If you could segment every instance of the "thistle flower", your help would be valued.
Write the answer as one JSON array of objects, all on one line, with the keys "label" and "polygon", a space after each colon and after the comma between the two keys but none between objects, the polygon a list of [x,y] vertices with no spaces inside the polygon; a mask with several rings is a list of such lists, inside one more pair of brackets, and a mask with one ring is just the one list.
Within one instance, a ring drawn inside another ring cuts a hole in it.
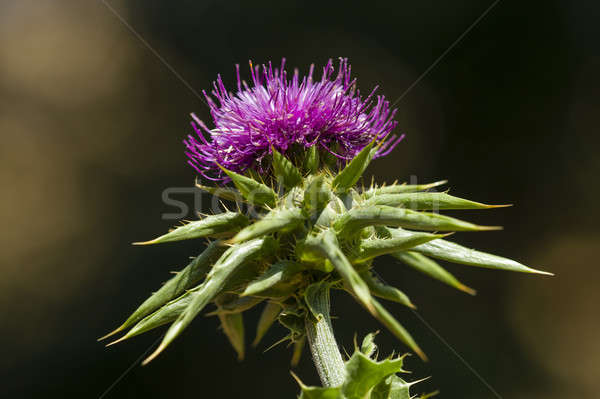
[{"label": "thistle flower", "polygon": [[[158,348],[145,362],[157,357],[210,303],[216,307],[209,315],[216,315],[240,360],[245,354],[245,333],[242,313],[258,305],[264,305],[253,344],[257,345],[276,320],[287,329],[286,339],[294,344],[293,364],[297,361],[307,340],[324,387],[307,387],[302,384],[301,398],[370,399],[408,398],[410,385],[395,374],[402,371],[402,357],[392,357],[377,362],[372,335],[368,335],[347,361],[342,358],[333,333],[330,315],[329,290],[336,289],[346,291],[405,345],[424,359],[425,355],[411,335],[379,300],[393,301],[414,309],[413,302],[399,289],[383,282],[374,270],[373,259],[386,255],[437,280],[470,294],[475,292],[443,268],[437,260],[484,268],[543,274],[516,261],[468,248],[447,240],[449,233],[494,230],[498,227],[482,226],[440,214],[437,210],[456,209],[489,209],[504,205],[487,205],[431,190],[446,181],[420,185],[395,184],[365,188],[357,184],[371,160],[387,153],[398,143],[398,139],[385,141],[396,123],[384,97],[360,99],[346,61],[341,59],[337,77],[333,80],[331,62],[325,67],[321,81],[313,83],[312,70],[301,82],[297,71],[289,82],[284,69],[252,68],[253,88],[238,80],[238,93],[228,95],[219,77],[213,94],[220,102],[219,107],[208,98],[216,128],[210,131],[200,120],[197,124],[210,135],[210,142],[199,131],[200,142],[191,136],[187,141],[189,161],[205,177],[220,180],[229,179],[235,187],[199,187],[226,200],[241,200],[259,209],[258,215],[228,210],[183,225],[153,240],[137,244],[154,244],[198,238],[211,239],[206,249],[144,302],[123,324],[109,335],[129,329],[116,343],[165,324],[171,324]],[[341,170],[335,171],[327,157],[337,158]]]},{"label": "thistle flower", "polygon": [[[356,88],[356,79],[351,79],[351,68],[346,59],[340,59],[337,74],[331,60],[324,66],[320,81],[313,81],[314,65],[311,65],[308,75],[301,78],[297,68],[289,80],[283,58],[280,68],[273,68],[270,62],[262,67],[250,65],[252,86],[241,80],[237,65],[237,90],[235,94],[228,92],[219,75],[211,94],[218,100],[218,104],[204,91],[215,126],[212,130],[194,115],[192,125],[196,133],[185,140],[189,162],[203,177],[213,180],[220,180],[223,176],[218,164],[237,173],[253,167],[263,173],[268,166],[264,161],[266,156],[272,153],[272,148],[291,158],[294,153],[315,146],[341,160],[350,160],[372,140],[384,141],[397,124],[393,118],[396,111],[391,109],[384,96],[375,96],[377,86],[364,100]],[[394,137],[378,149],[374,158],[388,154],[402,138]]]}]

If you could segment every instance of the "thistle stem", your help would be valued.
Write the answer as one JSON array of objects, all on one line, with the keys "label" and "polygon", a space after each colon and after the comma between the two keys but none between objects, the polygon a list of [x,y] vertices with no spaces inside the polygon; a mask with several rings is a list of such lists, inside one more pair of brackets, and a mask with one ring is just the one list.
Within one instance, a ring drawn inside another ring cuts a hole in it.
[{"label": "thistle stem", "polygon": [[317,294],[313,306],[313,311],[321,316],[316,322],[308,316],[306,322],[306,335],[308,340],[314,363],[320,377],[323,386],[328,387],[340,386],[344,382],[345,374],[344,364],[335,338],[333,332],[330,315],[330,311],[329,288],[327,284],[323,284]]}]

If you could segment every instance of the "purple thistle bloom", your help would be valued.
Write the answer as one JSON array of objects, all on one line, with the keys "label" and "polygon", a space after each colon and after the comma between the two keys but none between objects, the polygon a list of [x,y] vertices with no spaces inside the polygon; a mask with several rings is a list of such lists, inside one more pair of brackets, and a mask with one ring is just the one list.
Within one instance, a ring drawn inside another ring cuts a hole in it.
[{"label": "purple thistle bloom", "polygon": [[[331,60],[327,64],[319,81],[313,81],[314,64],[310,66],[308,76],[300,78],[297,68],[289,81],[283,58],[280,68],[273,68],[271,64],[253,67],[251,62],[252,87],[240,79],[239,65],[236,65],[237,79],[237,93],[233,94],[227,91],[219,74],[211,95],[218,99],[218,104],[204,91],[215,126],[212,130],[194,115],[191,123],[197,135],[190,135],[184,142],[187,148],[188,163],[200,174],[209,180],[224,180],[219,165],[239,173],[251,167],[262,173],[269,167],[263,164],[265,156],[271,153],[272,147],[284,154],[292,152],[294,148],[304,149],[315,146],[332,154],[340,160],[352,159],[358,152],[373,140],[381,142],[375,157],[385,156],[396,146],[403,137],[392,136],[390,140],[386,140],[397,123],[393,118],[397,110],[390,110],[390,105],[383,95],[374,96],[377,86],[364,100],[356,88],[356,79],[351,79],[351,68],[346,59],[340,59],[337,76],[333,75],[335,69]],[[208,140],[202,133],[208,133]]]}]

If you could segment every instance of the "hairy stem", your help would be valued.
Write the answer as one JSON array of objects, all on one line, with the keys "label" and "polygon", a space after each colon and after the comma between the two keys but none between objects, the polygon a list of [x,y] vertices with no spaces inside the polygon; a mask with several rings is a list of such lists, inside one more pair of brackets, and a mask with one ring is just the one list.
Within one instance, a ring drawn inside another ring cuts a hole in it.
[{"label": "hairy stem", "polygon": [[306,322],[306,332],[314,363],[324,387],[340,386],[344,382],[345,374],[344,364],[335,338],[333,332],[329,310],[330,312],[329,287],[324,283],[316,296],[313,306],[315,313],[320,314],[320,318],[316,322],[308,316]]}]

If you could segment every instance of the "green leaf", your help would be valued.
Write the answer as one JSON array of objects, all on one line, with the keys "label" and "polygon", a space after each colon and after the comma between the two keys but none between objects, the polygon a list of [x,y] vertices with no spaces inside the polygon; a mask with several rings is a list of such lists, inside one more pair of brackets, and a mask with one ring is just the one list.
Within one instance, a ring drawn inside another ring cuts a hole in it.
[{"label": "green leaf", "polygon": [[278,209],[270,211],[267,215],[258,221],[244,228],[231,239],[231,243],[238,243],[260,237],[276,232],[280,232],[285,233],[293,230],[300,226],[304,220],[304,217],[300,208],[289,208],[287,209]]},{"label": "green leaf", "polygon": [[416,192],[423,191],[442,185],[447,183],[447,180],[439,181],[427,184],[417,185],[397,184],[393,184],[389,186],[385,186],[372,188],[364,192],[363,195],[366,198],[371,198],[372,196],[386,194],[395,194]]},{"label": "green leaf", "polygon": [[426,192],[422,193],[385,194],[373,195],[366,203],[369,205],[383,205],[396,207],[397,206],[414,210],[438,210],[461,209],[486,209],[510,206],[511,205],[488,205],[452,196],[446,193],[434,192]]},{"label": "green leaf", "polygon": [[379,205],[354,208],[344,214],[334,223],[334,227],[341,236],[347,237],[357,233],[363,228],[376,225],[393,226],[434,231],[475,231],[496,230],[500,228],[489,226],[481,226],[446,216],[434,213],[411,211],[413,210],[395,208],[388,206]]},{"label": "green leaf", "polygon": [[[377,345],[374,343],[374,339],[377,332],[375,333],[370,333],[365,336],[361,344],[360,351],[366,356],[371,358],[375,353],[377,349]],[[355,351],[359,350],[358,347],[355,347]]]},{"label": "green leaf", "polygon": [[324,176],[320,175],[312,179],[309,182],[304,193],[303,207],[309,215],[315,214],[322,211],[330,200],[333,194],[326,186]]},{"label": "green leaf", "polygon": [[[310,398],[361,399],[416,399],[416,395],[411,397],[409,391],[412,386],[424,380],[407,383],[395,374],[400,372],[407,373],[402,369],[404,356],[400,357],[391,357],[379,362],[368,354],[376,353],[376,347],[373,339],[376,334],[368,334],[363,340],[360,351],[355,342],[355,352],[345,364],[345,378],[344,383],[333,390],[331,388],[309,387],[305,386],[293,372],[292,374],[301,387],[303,393],[315,395],[305,397]],[[437,393],[418,397],[424,399]]]},{"label": "green leaf", "polygon": [[447,236],[444,234],[435,234],[420,232],[404,231],[406,234],[384,239],[366,239],[359,242],[355,257],[353,259],[354,262],[362,262],[383,255],[409,249],[418,245]]},{"label": "green leaf", "polygon": [[346,379],[342,387],[342,392],[346,399],[364,399],[372,388],[380,383],[389,376],[402,371],[403,358],[387,359],[380,362],[375,361],[359,351],[355,351],[349,360],[345,363],[346,373]]},{"label": "green leaf", "polygon": [[231,314],[227,313],[219,313],[219,319],[220,319],[222,328],[229,341],[237,354],[239,361],[243,360],[245,352],[244,331],[243,317],[241,313],[235,313]]},{"label": "green leaf", "polygon": [[227,250],[213,267],[206,279],[196,290],[190,292],[191,300],[185,310],[170,327],[158,348],[142,364],[146,364],[154,358],[161,352],[185,329],[204,307],[223,291],[230,279],[234,277],[236,273],[250,262],[260,257],[265,257],[274,252],[277,247],[276,241],[271,238],[267,237],[262,239],[257,239],[233,246]]},{"label": "green leaf", "polygon": [[376,141],[372,141],[355,156],[337,176],[333,179],[332,186],[337,192],[345,192],[354,186],[362,175],[372,159],[375,153],[373,147]]},{"label": "green leaf", "polygon": [[260,206],[266,206],[272,208],[275,206],[278,197],[274,190],[262,183],[249,177],[247,177],[221,167],[221,168],[232,180],[237,189],[239,190],[242,195],[249,203]]},{"label": "green leaf", "polygon": [[274,302],[268,302],[265,306],[262,312],[258,322],[256,332],[256,336],[252,344],[253,346],[257,346],[264,336],[269,329],[277,319],[282,309],[280,305]]},{"label": "green leaf", "polygon": [[403,251],[401,252],[397,252],[391,255],[407,265],[425,274],[446,284],[472,295],[476,295],[476,291],[460,282],[450,273],[443,268],[436,262],[419,253],[410,251]]},{"label": "green leaf", "polygon": [[280,153],[274,149],[272,149],[273,157],[273,165],[275,176],[282,181],[283,185],[288,189],[298,185],[302,180],[302,176],[299,170],[285,157]]},{"label": "green leaf", "polygon": [[301,386],[301,394],[298,399],[345,399],[341,394],[341,387],[313,387]]},{"label": "green leaf", "polygon": [[411,399],[409,391],[410,387],[414,383],[408,383],[399,377],[395,375],[390,375],[373,388],[371,395],[369,399]]},{"label": "green leaf", "polygon": [[512,260],[461,246],[457,244],[444,240],[439,239],[437,240],[414,247],[412,251],[418,252],[424,255],[454,263],[464,264],[464,265],[487,268],[548,275],[554,275],[551,273],[534,269]]},{"label": "green leaf", "polygon": [[415,307],[410,300],[407,295],[395,287],[384,284],[377,276],[373,275],[371,271],[367,270],[360,273],[361,278],[366,282],[369,287],[371,294],[378,297],[402,304],[408,307],[415,309]]},{"label": "green leaf", "polygon": [[313,145],[313,146],[309,147],[306,153],[306,157],[304,160],[304,169],[310,174],[314,174],[318,171],[320,163],[319,158],[319,154],[317,146]]},{"label": "green leaf", "polygon": [[234,234],[249,223],[248,219],[245,215],[235,212],[226,212],[208,216],[200,220],[191,222],[172,230],[168,233],[150,241],[132,243],[135,245],[145,245],[199,238],[206,237],[211,237],[215,238],[228,237]]},{"label": "green leaf", "polygon": [[[289,291],[293,289],[298,281],[301,271],[305,269],[303,265],[289,260],[283,260],[274,264],[264,273],[247,285],[245,290],[242,295],[254,295],[263,296],[267,295],[271,297],[278,296],[283,296]],[[282,295],[274,295],[272,294],[281,292]]]},{"label": "green leaf", "polygon": [[131,326],[149,314],[182,294],[187,289],[191,288],[204,277],[212,266],[224,252],[226,248],[221,245],[218,241],[214,241],[200,255],[195,258],[182,270],[164,284],[161,288],[142,303],[122,325],[112,332],[101,338],[103,339],[113,335]]},{"label": "green leaf", "polygon": [[328,259],[350,289],[352,293],[356,295],[362,304],[370,310],[372,309],[371,303],[371,298],[367,284],[362,279],[339,247],[334,233],[330,230],[326,230],[315,236],[308,236],[303,243],[304,248],[308,248],[324,258]]},{"label": "green leaf", "polygon": [[297,382],[301,388],[301,394],[298,399],[345,399],[341,393],[341,387],[310,387],[303,384],[301,380],[292,372],[291,373],[292,375]]}]

